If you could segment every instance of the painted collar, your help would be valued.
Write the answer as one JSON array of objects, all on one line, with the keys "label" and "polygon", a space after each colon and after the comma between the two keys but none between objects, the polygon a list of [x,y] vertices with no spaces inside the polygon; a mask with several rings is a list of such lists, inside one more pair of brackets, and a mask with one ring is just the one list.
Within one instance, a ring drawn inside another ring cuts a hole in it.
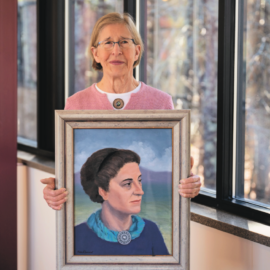
[{"label": "painted collar", "polygon": [[[100,217],[101,209],[100,209],[94,213],[88,218],[87,223],[90,229],[91,229],[95,232],[97,236],[106,241],[113,242],[118,242],[117,237],[119,232],[110,230],[103,224]],[[135,216],[132,216],[132,224],[129,230],[127,231],[129,232],[131,236],[131,240],[135,239],[140,236],[144,228],[145,224],[144,220],[138,216],[133,215]]]}]

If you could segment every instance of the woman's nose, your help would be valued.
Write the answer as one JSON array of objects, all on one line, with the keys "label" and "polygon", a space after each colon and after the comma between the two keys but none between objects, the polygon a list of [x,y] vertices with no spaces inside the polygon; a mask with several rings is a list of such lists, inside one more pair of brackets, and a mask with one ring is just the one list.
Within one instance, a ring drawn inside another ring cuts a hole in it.
[{"label": "woman's nose", "polygon": [[144,191],[143,191],[141,183],[136,183],[135,186],[134,194],[139,195],[143,195],[144,193]]},{"label": "woman's nose", "polygon": [[115,43],[112,50],[112,53],[117,54],[123,53],[122,52],[122,50],[119,44],[120,43]]}]

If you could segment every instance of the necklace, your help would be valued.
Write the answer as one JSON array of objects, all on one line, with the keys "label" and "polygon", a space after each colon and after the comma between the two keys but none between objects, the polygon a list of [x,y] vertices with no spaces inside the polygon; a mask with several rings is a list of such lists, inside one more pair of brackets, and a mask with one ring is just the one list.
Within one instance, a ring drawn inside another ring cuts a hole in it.
[{"label": "necklace", "polygon": [[117,236],[117,239],[120,244],[125,245],[129,244],[131,241],[131,234],[127,231],[120,231]]},{"label": "necklace", "polygon": [[113,101],[113,105],[115,109],[119,109],[123,108],[124,104],[124,101],[122,99],[118,98]]},{"label": "necklace", "polygon": [[121,232],[109,230],[103,223],[100,217],[101,209],[96,212],[92,214],[91,215],[88,219],[87,222],[88,227],[93,230],[94,233],[100,238],[106,241],[111,242],[117,242],[123,245],[127,245],[134,239],[138,238],[142,232],[144,228],[145,224],[144,220],[138,216],[134,215],[132,217],[132,224],[129,230],[127,231],[119,231]]}]

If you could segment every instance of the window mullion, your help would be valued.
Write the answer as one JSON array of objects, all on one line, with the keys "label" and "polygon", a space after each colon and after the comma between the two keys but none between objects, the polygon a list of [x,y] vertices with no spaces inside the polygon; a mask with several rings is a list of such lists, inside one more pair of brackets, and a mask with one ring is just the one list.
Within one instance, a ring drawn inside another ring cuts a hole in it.
[{"label": "window mullion", "polygon": [[[129,13],[134,19],[134,20],[136,24],[136,0],[128,0],[124,0],[124,11],[125,13]],[[136,77],[136,69],[133,69],[133,75],[135,79]],[[137,0],[138,1],[140,0]]]},{"label": "window mullion", "polygon": [[124,12],[129,13],[134,19],[135,21],[136,19],[136,0],[124,0]]},{"label": "window mullion", "polygon": [[217,190],[217,198],[218,204],[222,203],[222,200],[231,198],[232,194],[232,173],[233,165],[232,167],[233,155],[233,117],[234,83],[234,53],[235,9],[235,0],[230,0],[226,1],[219,1],[219,22],[218,45],[218,106],[217,129],[217,184],[216,182]]},{"label": "window mullion", "polygon": [[136,11],[139,13],[139,18],[140,22],[139,26],[139,30],[144,46],[144,53],[143,53],[139,67],[139,80],[145,83],[147,83],[147,1],[141,0],[137,0],[140,1],[139,10]]},{"label": "window mullion", "polygon": [[65,100],[74,93],[75,83],[74,73],[75,57],[74,58],[75,52],[75,33],[74,28],[75,20],[74,15],[75,17],[74,6],[73,1],[69,0],[67,0],[65,6],[65,64]]},{"label": "window mullion", "polygon": [[244,63],[243,58],[243,42],[242,33],[244,33],[244,25],[246,24],[244,14],[245,6],[247,1],[238,1],[238,31],[239,35],[238,36],[237,53],[236,58],[237,56],[237,64],[236,69],[237,67],[236,73],[238,78],[237,83],[236,90],[235,88],[237,98],[236,105],[236,116],[237,114],[236,121],[236,150],[235,173],[235,197],[239,196],[243,198],[244,196],[244,167],[245,145],[245,80],[246,82],[245,75],[243,72],[244,68],[243,67]]},{"label": "window mullion", "polygon": [[37,99],[38,97],[37,105],[38,149],[54,152],[54,110],[64,108],[64,25],[64,10],[65,0],[53,0],[41,1],[41,0],[37,2],[37,38],[37,79]]}]

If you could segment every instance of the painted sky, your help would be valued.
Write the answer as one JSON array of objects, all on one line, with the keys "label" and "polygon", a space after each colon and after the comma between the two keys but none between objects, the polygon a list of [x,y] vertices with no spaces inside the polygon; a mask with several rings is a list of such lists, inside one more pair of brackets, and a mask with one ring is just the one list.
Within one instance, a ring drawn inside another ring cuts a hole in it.
[{"label": "painted sky", "polygon": [[141,166],[153,171],[172,171],[172,133],[171,129],[74,129],[74,156],[75,156],[74,160],[75,172],[80,171],[81,167],[89,156],[96,151],[101,149],[109,147],[123,149],[129,149],[137,153],[141,158]]}]

